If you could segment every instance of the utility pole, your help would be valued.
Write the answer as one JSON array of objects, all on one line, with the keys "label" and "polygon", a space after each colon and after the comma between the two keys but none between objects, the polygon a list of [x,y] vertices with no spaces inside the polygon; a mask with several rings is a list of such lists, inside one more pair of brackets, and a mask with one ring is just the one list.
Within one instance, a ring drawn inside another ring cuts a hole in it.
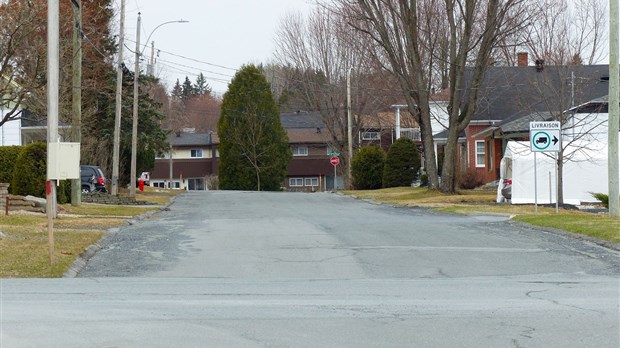
[{"label": "utility pole", "polygon": [[620,50],[619,7],[618,0],[610,0],[610,63],[609,67],[610,71],[609,99],[608,128],[608,153],[609,205],[609,215],[616,218],[620,217],[620,209],[619,172],[619,159],[618,155],[620,119],[620,71],[619,67],[620,61]]},{"label": "utility pole", "polygon": [[125,0],[121,0],[121,10],[119,40],[119,46],[117,69],[116,103],[115,116],[113,155],[113,164],[111,184],[111,193],[114,197],[118,195],[119,159],[120,149],[121,116],[122,112],[122,89],[123,71],[122,67],[123,61],[124,32],[125,12]]},{"label": "utility pole", "polygon": [[55,264],[54,249],[54,243],[53,220],[55,216],[56,187],[57,181],[50,178],[50,167],[52,161],[50,147],[49,143],[56,143],[58,139],[59,88],[59,65],[60,61],[59,48],[59,0],[48,0],[48,10],[47,39],[48,43],[47,58],[47,140],[48,144],[47,155],[46,205],[46,209],[48,221],[48,231],[50,264]]},{"label": "utility pole", "polygon": [[136,35],[135,67],[134,76],[133,114],[132,127],[131,161],[129,197],[134,198],[136,193],[136,178],[137,156],[137,139],[138,117],[138,106],[139,102],[138,98],[139,88],[139,79],[140,69],[139,65],[140,53],[140,37],[141,15],[142,14],[138,13]]},{"label": "utility pole", "polygon": [[352,188],[352,173],[351,168],[353,152],[352,125],[351,102],[351,83],[350,78],[351,72],[353,68],[349,68],[347,72],[347,120],[348,128],[347,126],[348,146],[347,176],[348,184],[349,188]]},{"label": "utility pole", "polygon": [[[81,143],[81,107],[82,103],[81,99],[82,61],[82,15],[81,0],[75,0],[73,10],[74,21],[73,40],[73,52],[72,95],[72,141]],[[73,206],[77,206],[81,205],[81,179],[71,179],[71,202]]]}]

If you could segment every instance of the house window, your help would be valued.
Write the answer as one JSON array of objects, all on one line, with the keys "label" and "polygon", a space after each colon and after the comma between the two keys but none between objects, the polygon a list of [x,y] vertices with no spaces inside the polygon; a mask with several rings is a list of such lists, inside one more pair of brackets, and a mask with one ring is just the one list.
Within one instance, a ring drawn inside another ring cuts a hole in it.
[{"label": "house window", "polygon": [[420,128],[405,128],[401,129],[401,137],[408,138],[413,141],[421,141],[421,137]]},{"label": "house window", "polygon": [[318,178],[316,177],[311,177],[309,178],[305,178],[305,186],[310,187],[317,187],[318,185]]},{"label": "house window", "polygon": [[191,158],[202,158],[203,156],[203,154],[202,149],[191,149]]},{"label": "house window", "polygon": [[380,140],[380,133],[378,132],[368,131],[370,132],[363,132],[362,135],[362,140],[371,141],[376,140]]},{"label": "house window", "polygon": [[487,146],[488,151],[486,155],[486,162],[488,165],[488,170],[490,173],[493,169],[494,164],[493,159],[493,142],[494,141],[491,140],[487,141]]},{"label": "house window", "polygon": [[295,146],[297,147],[293,147],[292,152],[293,152],[293,156],[308,156],[308,147],[306,146]]},{"label": "house window", "polygon": [[303,187],[303,178],[289,178],[289,186],[292,187]]},{"label": "house window", "polygon": [[485,141],[483,140],[481,141],[476,141],[475,144],[475,158],[476,164],[475,162],[476,167],[485,167],[485,161],[486,157],[485,148]]}]

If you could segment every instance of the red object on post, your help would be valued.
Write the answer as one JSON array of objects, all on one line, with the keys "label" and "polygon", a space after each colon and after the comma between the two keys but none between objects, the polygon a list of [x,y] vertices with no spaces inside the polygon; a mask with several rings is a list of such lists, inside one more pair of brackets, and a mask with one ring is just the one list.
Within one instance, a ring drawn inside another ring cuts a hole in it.
[{"label": "red object on post", "polygon": [[52,189],[51,182],[52,184],[51,180],[47,180],[46,183],[46,195],[48,196],[52,194]]},{"label": "red object on post", "polygon": [[333,166],[337,166],[340,162],[340,158],[337,156],[333,156],[330,158],[330,162]]},{"label": "red object on post", "polygon": [[139,185],[139,189],[140,191],[144,191],[144,179],[140,178],[138,181]]}]

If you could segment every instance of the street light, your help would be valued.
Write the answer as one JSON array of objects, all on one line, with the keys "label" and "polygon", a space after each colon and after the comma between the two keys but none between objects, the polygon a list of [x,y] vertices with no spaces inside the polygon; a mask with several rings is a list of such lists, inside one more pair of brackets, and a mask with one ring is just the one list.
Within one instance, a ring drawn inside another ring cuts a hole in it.
[{"label": "street light", "polygon": [[[137,25],[135,60],[134,85],[133,110],[132,135],[131,164],[130,175],[130,190],[129,197],[135,197],[136,179],[137,155],[137,136],[138,114],[138,98],[139,88],[138,84],[139,72],[139,63],[140,57],[146,46],[140,51],[140,36],[141,16],[138,12]],[[164,22],[160,24],[153,29],[147,38],[147,43],[155,31],[163,25],[174,23],[188,23],[189,21],[184,20],[180,20]]]}]

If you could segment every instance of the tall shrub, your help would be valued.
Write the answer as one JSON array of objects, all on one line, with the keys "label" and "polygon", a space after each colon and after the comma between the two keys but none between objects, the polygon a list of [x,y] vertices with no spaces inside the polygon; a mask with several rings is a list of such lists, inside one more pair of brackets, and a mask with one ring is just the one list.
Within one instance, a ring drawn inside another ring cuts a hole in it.
[{"label": "tall shrub", "polygon": [[360,149],[352,158],[352,166],[351,168],[353,180],[353,184],[356,189],[377,189],[382,187],[382,175],[385,162],[385,152],[380,147],[374,146],[368,146]]},{"label": "tall shrub", "polygon": [[30,195],[38,197],[45,197],[46,166],[47,152],[46,144],[39,142],[25,146],[17,158],[15,163],[12,181],[10,188],[11,192],[16,195]]},{"label": "tall shrub", "polygon": [[17,159],[23,148],[24,147],[18,146],[4,146],[0,148],[0,183],[12,183],[14,168]]},{"label": "tall shrub", "polygon": [[219,150],[220,154],[219,179],[220,189],[249,190],[279,190],[287,173],[287,167],[292,155],[288,142],[288,137],[281,123],[279,116],[279,110],[273,98],[270,85],[263,74],[256,66],[248,65],[239,70],[231,82],[222,102],[221,116],[218,122],[218,133],[220,140]]},{"label": "tall shrub", "polygon": [[420,155],[416,145],[413,141],[407,138],[400,138],[390,146],[387,154],[383,174],[383,187],[389,187],[410,186],[412,182],[416,179],[416,175],[420,168]]}]

